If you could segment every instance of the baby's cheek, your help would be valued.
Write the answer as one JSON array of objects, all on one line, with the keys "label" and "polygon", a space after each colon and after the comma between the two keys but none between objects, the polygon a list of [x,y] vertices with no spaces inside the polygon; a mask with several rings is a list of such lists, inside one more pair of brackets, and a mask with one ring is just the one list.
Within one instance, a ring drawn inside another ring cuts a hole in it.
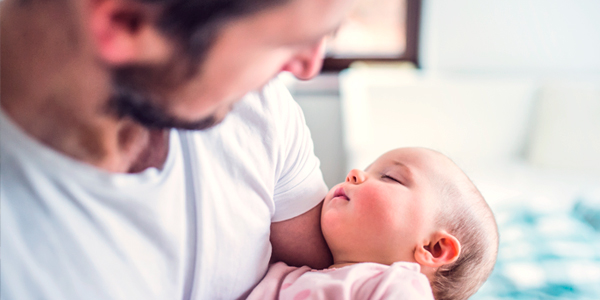
[{"label": "baby's cheek", "polygon": [[377,186],[370,186],[362,189],[356,194],[360,200],[353,204],[363,212],[375,212],[384,209],[388,206],[389,198],[393,197],[388,193],[381,188]]},{"label": "baby's cheek", "polygon": [[328,211],[324,211],[321,217],[321,224],[322,230],[325,235],[335,235],[337,231],[341,228],[340,216],[338,212],[334,210],[326,210]]},{"label": "baby's cheek", "polygon": [[392,224],[389,222],[394,222],[398,213],[398,207],[392,202],[394,201],[393,196],[374,185],[372,188],[366,188],[360,191],[361,202],[355,203],[356,210],[360,212],[359,217],[363,221],[373,225],[382,224]]}]

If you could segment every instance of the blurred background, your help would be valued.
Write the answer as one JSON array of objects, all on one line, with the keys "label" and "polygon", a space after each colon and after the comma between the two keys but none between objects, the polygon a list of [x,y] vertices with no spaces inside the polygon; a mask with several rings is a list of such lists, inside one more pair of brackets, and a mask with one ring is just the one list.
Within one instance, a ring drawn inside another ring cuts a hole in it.
[{"label": "blurred background", "polygon": [[329,44],[322,74],[310,81],[299,82],[287,74],[280,75],[304,111],[327,184],[331,186],[343,180],[348,170],[365,167],[383,152],[397,147],[420,146],[436,149],[451,157],[474,181],[494,210],[500,228],[501,242],[498,261],[494,274],[473,299],[600,299],[600,0],[359,0],[352,15]]}]

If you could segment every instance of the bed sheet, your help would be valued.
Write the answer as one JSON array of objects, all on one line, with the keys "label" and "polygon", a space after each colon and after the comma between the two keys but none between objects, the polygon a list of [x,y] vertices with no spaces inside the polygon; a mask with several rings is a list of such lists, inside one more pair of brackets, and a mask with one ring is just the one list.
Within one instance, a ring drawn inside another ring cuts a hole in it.
[{"label": "bed sheet", "polygon": [[472,178],[490,204],[497,220],[500,236],[500,245],[497,263],[491,277],[471,299],[479,300],[504,299],[600,299],[600,233],[593,225],[600,213],[600,200],[595,199],[600,193],[600,177],[596,176],[553,170],[536,169],[523,163],[513,165],[487,168],[479,172],[473,171]]}]

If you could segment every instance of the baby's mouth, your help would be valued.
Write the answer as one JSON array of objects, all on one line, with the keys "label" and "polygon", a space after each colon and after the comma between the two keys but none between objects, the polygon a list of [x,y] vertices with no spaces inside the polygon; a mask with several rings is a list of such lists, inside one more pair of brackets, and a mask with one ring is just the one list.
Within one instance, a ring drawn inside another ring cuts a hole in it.
[{"label": "baby's mouth", "polygon": [[333,198],[341,197],[342,198],[348,201],[350,201],[350,200],[345,193],[343,188],[341,187],[337,188],[336,191],[335,190]]}]

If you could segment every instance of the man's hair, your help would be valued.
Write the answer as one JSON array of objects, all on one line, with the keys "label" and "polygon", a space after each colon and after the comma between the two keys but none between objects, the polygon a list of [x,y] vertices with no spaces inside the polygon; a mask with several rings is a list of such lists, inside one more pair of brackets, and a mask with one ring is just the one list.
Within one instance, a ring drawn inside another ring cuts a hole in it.
[{"label": "man's hair", "polygon": [[487,279],[492,271],[496,261],[499,240],[497,226],[493,213],[481,194],[469,179],[455,181],[446,179],[440,186],[441,201],[442,207],[439,212],[436,225],[446,230],[457,238],[461,245],[461,250],[458,258],[455,262],[439,267],[431,280],[432,289],[436,300],[456,300],[467,299],[474,294]]},{"label": "man's hair", "polygon": [[[129,0],[136,2],[153,6],[159,9],[160,13],[156,26],[168,37],[173,39],[192,63],[196,65],[200,64],[218,35],[222,26],[235,19],[256,13],[266,9],[286,4],[293,0]],[[48,2],[48,0],[19,0],[18,5],[23,6]],[[65,9],[72,9],[67,0],[50,0],[58,3]],[[190,70],[191,76],[195,70]]]},{"label": "man's hair", "polygon": [[253,14],[265,9],[270,8],[287,3],[292,0],[133,0],[143,3],[158,6],[162,12],[159,18],[157,26],[168,36],[173,38],[182,46],[182,50],[191,57],[195,63],[200,63],[208,50],[217,36],[222,26],[233,19]]}]

